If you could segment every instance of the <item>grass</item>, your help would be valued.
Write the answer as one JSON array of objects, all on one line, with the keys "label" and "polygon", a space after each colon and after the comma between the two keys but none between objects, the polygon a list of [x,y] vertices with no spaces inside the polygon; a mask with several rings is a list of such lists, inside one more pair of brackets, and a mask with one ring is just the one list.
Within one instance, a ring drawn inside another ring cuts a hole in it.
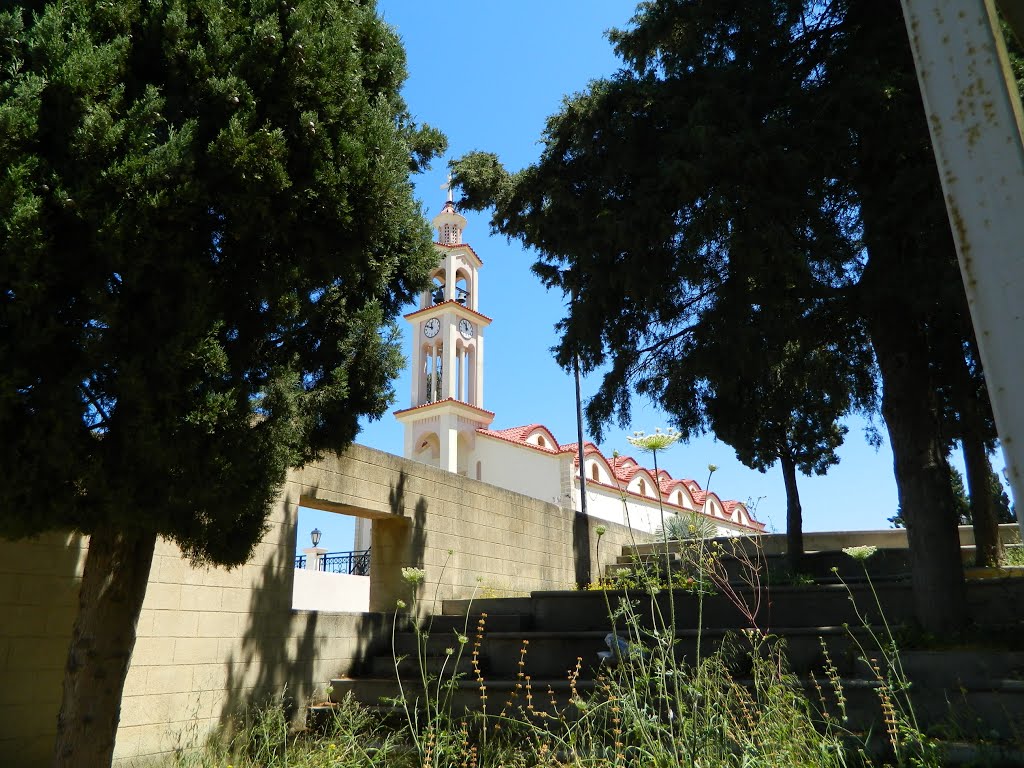
[{"label": "grass", "polygon": [[[809,690],[788,669],[784,644],[756,628],[757,605],[738,606],[751,620],[751,627],[721,646],[689,659],[680,658],[672,618],[662,612],[656,571],[638,570],[637,583],[622,594],[603,593],[614,628],[627,646],[615,665],[599,668],[592,683],[584,686],[582,658],[568,675],[565,694],[535,689],[529,673],[529,645],[525,641],[519,653],[519,675],[507,696],[489,695],[478,655],[486,629],[486,616],[473,628],[466,624],[464,643],[455,643],[439,673],[427,673],[426,647],[430,621],[414,622],[418,643],[419,672],[414,684],[406,681],[390,715],[344,699],[322,732],[292,731],[278,702],[257,710],[226,735],[212,741],[204,750],[180,756],[176,768],[354,768],[358,766],[390,766],[394,768],[666,768],[685,765],[706,768],[835,768],[888,765],[922,768],[941,765],[935,744],[922,735],[909,706],[908,687],[890,631],[868,636],[872,646],[858,649],[864,658],[872,658],[878,702],[878,727],[872,752],[864,735],[847,728],[846,696],[840,674],[825,645],[825,672]],[[464,679],[479,691],[476,712],[455,713],[449,703],[461,677],[453,672],[462,653],[470,654],[471,670]],[[744,601],[746,592],[732,586],[704,547],[695,547],[702,578],[731,600]],[[410,574],[411,614],[415,616],[419,574]],[[756,587],[760,565],[751,560],[747,580]]]},{"label": "grass", "polygon": [[[923,734],[914,713],[893,627],[883,622],[880,628],[858,610],[861,626],[849,636],[858,656],[871,670],[869,689],[878,700],[874,733],[857,733],[849,725],[847,691],[827,643],[822,639],[824,668],[808,687],[789,671],[784,643],[757,627],[763,559],[743,547],[734,547],[729,558],[742,564],[738,572],[726,573],[722,548],[684,520],[687,538],[679,546],[681,563],[657,556],[652,564],[639,563],[612,581],[599,583],[613,630],[612,664],[599,667],[586,685],[582,659],[569,671],[562,695],[536,688],[529,672],[529,641],[524,641],[517,661],[518,675],[505,696],[490,694],[480,659],[487,617],[470,627],[470,611],[436,672],[428,670],[427,644],[432,623],[417,604],[424,573],[414,568],[404,574],[411,591],[409,615],[416,638],[415,680],[402,680],[391,710],[369,709],[346,697],[321,732],[295,731],[289,726],[279,701],[260,708],[200,750],[178,756],[174,768],[338,768],[384,766],[394,768],[668,768],[682,765],[706,768],[838,768],[854,767],[935,768],[942,764],[937,743]],[[748,628],[713,649],[697,641],[695,657],[685,659],[679,652],[673,599],[666,613],[658,594],[678,590],[696,595],[702,611],[705,595],[723,595],[746,617]],[[456,691],[468,684],[478,692],[474,711],[457,712],[452,705]],[[865,563],[873,548],[852,548],[847,554]],[[455,673],[464,654],[470,655],[469,673]],[[873,616],[882,612],[872,584],[875,605],[867,607]],[[394,656],[396,676],[401,658]]]}]

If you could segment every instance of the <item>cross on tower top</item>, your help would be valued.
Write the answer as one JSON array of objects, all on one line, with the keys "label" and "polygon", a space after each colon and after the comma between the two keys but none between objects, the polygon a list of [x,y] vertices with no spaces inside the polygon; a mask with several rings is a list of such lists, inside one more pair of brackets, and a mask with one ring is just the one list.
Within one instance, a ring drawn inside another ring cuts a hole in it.
[{"label": "cross on tower top", "polygon": [[440,188],[447,191],[447,202],[452,204],[453,200],[453,187],[452,183],[453,179],[453,175],[450,171],[447,176],[447,182],[441,185]]}]

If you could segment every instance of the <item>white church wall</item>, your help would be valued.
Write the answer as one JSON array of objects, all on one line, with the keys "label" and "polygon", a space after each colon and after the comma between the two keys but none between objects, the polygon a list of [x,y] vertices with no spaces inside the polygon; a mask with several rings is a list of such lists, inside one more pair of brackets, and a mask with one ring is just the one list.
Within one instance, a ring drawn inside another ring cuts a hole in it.
[{"label": "white church wall", "polygon": [[561,461],[559,456],[516,445],[499,439],[478,434],[470,461],[469,476],[476,478],[476,462],[480,463],[480,474],[478,478],[484,482],[552,503],[564,504],[564,500],[559,498],[561,485],[560,468]]},{"label": "white church wall", "polygon": [[[587,484],[587,515],[603,520],[631,527],[635,530],[648,533],[655,531],[661,524],[660,514],[656,501],[652,500],[653,504],[647,504],[633,497],[627,495],[625,503],[618,491],[595,484]],[[579,510],[579,483],[577,477],[574,484],[574,504]],[[672,514],[666,507],[666,515]]]},{"label": "white church wall", "polygon": [[[623,495],[616,489],[594,483],[587,483],[587,511],[588,515],[607,521],[627,526],[638,532],[653,533],[662,525],[661,510],[656,499],[643,500],[627,493],[624,504]],[[716,536],[750,535],[753,531],[741,525],[731,525],[728,520],[716,519]],[[691,514],[690,510],[682,510],[665,503],[664,508],[665,521],[675,514]],[[573,502],[576,509],[580,509],[579,492],[579,479],[575,476],[573,486]]]}]

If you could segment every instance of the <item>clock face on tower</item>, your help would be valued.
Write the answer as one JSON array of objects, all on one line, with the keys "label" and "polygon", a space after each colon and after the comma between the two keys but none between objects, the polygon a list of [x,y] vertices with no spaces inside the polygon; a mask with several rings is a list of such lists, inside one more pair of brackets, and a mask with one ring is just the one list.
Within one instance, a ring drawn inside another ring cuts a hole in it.
[{"label": "clock face on tower", "polygon": [[440,329],[440,321],[436,318],[432,318],[425,322],[423,329],[423,333],[428,338],[432,338],[436,336]]},{"label": "clock face on tower", "polygon": [[461,319],[458,325],[458,329],[464,338],[469,339],[473,337],[475,330],[473,325],[468,319]]}]

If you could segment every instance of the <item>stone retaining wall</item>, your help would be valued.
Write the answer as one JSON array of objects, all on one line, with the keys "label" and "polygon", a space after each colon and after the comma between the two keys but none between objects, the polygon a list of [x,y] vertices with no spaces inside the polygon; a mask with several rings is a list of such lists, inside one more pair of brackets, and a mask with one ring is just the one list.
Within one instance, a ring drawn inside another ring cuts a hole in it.
[{"label": "stone retaining wall", "polygon": [[[401,577],[401,567],[423,567],[427,580],[418,593],[425,607],[436,597],[468,597],[483,586],[517,592],[568,588],[598,568],[597,558],[610,563],[630,538],[629,531],[609,523],[598,552],[595,521],[577,518],[570,510],[356,445],[347,452],[291,472],[269,519],[270,530],[247,565],[231,570],[193,567],[171,542],[159,541],[139,625],[139,637],[126,683],[115,757],[120,765],[142,765],[198,740],[246,706],[286,692],[301,703],[332,677],[348,673],[388,636],[395,601],[412,597]],[[0,543],[0,730],[0,764],[29,768],[49,764],[68,641],[77,606],[77,589],[88,546],[87,538],[73,534],[53,534],[29,541]],[[372,518],[371,613],[343,614],[292,611],[297,509],[300,505]]]}]

